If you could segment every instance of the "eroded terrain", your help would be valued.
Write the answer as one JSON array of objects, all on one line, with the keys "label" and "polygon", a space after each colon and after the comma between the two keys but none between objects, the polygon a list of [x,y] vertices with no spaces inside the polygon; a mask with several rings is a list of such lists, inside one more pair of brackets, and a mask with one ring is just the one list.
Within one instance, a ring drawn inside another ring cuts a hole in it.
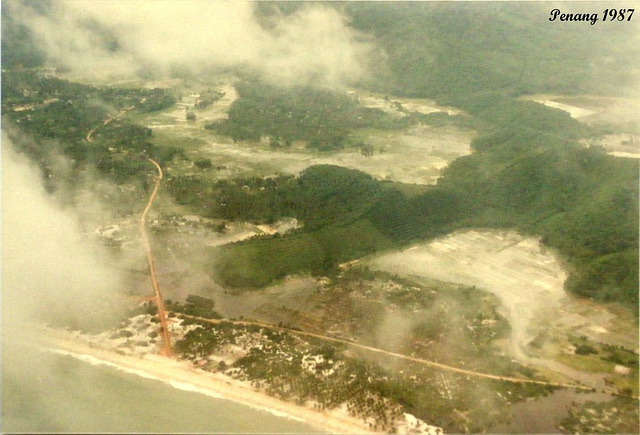
[{"label": "eroded terrain", "polygon": [[[507,231],[466,230],[395,252],[387,252],[346,263],[329,276],[290,275],[263,289],[231,290],[214,281],[206,259],[208,249],[252,238],[286,234],[303,225],[290,217],[266,224],[201,217],[194,209],[179,205],[162,189],[149,218],[159,278],[164,298],[182,302],[191,294],[213,299],[217,310],[225,318],[258,320],[281,330],[298,330],[362,346],[338,350],[344,355],[376,364],[375,388],[388,382],[408,394],[420,418],[454,431],[484,430],[510,418],[505,407],[526,398],[535,398],[553,388],[543,382],[585,386],[627,395],[637,395],[637,331],[631,314],[586,300],[578,300],[566,294],[563,288],[567,273],[559,258],[536,239]],[[165,167],[167,176],[195,176],[210,180],[296,174],[313,165],[330,164],[364,171],[376,178],[416,185],[434,185],[449,162],[468,153],[475,132],[452,125],[436,127],[420,124],[397,130],[362,129],[355,132],[373,151],[367,154],[354,147],[330,152],[313,151],[296,141],[287,149],[271,147],[267,137],[255,142],[236,142],[205,129],[206,123],[224,118],[237,95],[230,84],[218,83],[210,87],[222,97],[206,108],[198,107],[202,92],[210,92],[208,85],[185,86],[173,83],[181,94],[179,104],[159,112],[126,114],[129,120],[151,128],[155,145],[179,147],[190,160],[174,159]],[[127,297],[139,298],[149,294],[148,276],[140,255],[137,207],[143,201],[141,190],[125,184],[101,193],[119,205],[108,216],[103,209],[94,211],[102,223],[86,231],[137,264],[125,270]],[[256,341],[241,350],[235,340],[247,332],[234,326],[233,340],[212,353],[193,356],[194,363],[218,370],[220,365],[249,364],[245,358],[252,352],[263,357],[263,348]],[[390,98],[361,94],[360,103],[401,118],[409,112],[460,114],[455,109],[439,107],[430,101]],[[147,318],[136,333],[128,326],[107,338],[124,352],[151,352],[158,343]],[[299,359],[302,369],[322,375],[328,361],[311,359],[289,348],[284,354],[273,342],[267,346],[273,353],[273,369],[285,372],[290,354]],[[258,366],[252,363],[235,374],[252,377],[264,389],[286,395],[293,388],[303,388],[285,375],[275,383],[266,382]],[[465,377],[454,370],[506,378],[526,378],[544,383],[529,387]],[[392,353],[448,365],[455,373],[443,372],[398,359]],[[576,110],[567,102],[558,102],[553,106],[582,119],[596,114]],[[200,159],[210,159],[213,165],[206,170],[194,164]],[[217,338],[229,333],[228,326],[222,326],[213,333]],[[424,385],[435,386],[428,396],[421,396]],[[382,387],[381,403],[387,403],[387,387]],[[362,348],[368,346],[383,352],[373,355]],[[176,340],[181,340],[186,332],[176,329]],[[265,332],[264,340],[273,340],[274,334]],[[429,409],[440,409],[439,415],[431,416]],[[625,132],[618,139],[633,141]]]},{"label": "eroded terrain", "polygon": [[427,243],[416,245],[402,251],[375,256],[365,261],[370,267],[398,274],[472,285],[496,295],[502,304],[502,313],[509,321],[511,328],[509,353],[519,361],[548,369],[559,374],[596,387],[603,387],[606,383],[617,382],[633,385],[631,373],[618,364],[585,359],[582,355],[576,355],[576,347],[587,342],[622,348],[638,355],[638,332],[631,314],[622,312],[618,309],[575,298],[564,291],[563,284],[567,276],[558,257],[544,247],[537,239],[519,235],[513,232],[483,231],[463,231]]},{"label": "eroded terrain", "polygon": [[532,95],[522,99],[536,102],[569,113],[571,117],[587,124],[598,125],[614,126],[617,131],[604,134],[597,139],[582,141],[587,146],[601,146],[611,155],[619,157],[632,158],[640,158],[640,141],[638,135],[638,112],[640,105],[638,98],[612,98],[592,96]]},{"label": "eroded terrain", "polygon": [[[228,138],[216,135],[203,129],[207,123],[226,117],[226,112],[238,95],[230,84],[221,84],[212,88],[225,95],[206,109],[195,108],[200,95],[196,89],[185,90],[180,102],[174,108],[135,119],[154,131],[155,142],[182,147],[191,159],[210,158],[216,165],[215,178],[226,178],[254,176],[268,176],[276,174],[296,174],[313,165],[326,164],[337,165],[366,172],[378,179],[417,184],[435,184],[440,175],[440,171],[456,158],[470,153],[470,144],[475,135],[473,131],[453,126],[434,127],[420,124],[400,130],[386,130],[366,129],[355,131],[358,137],[373,147],[372,155],[364,155],[357,149],[347,149],[326,153],[306,149],[303,142],[295,142],[290,149],[281,150],[270,148],[268,140],[235,143]],[[410,112],[423,113],[443,113],[456,116],[461,111],[451,108],[439,106],[432,101],[424,99],[395,99],[390,101],[363,93],[359,103],[365,107],[378,108],[401,117]],[[193,166],[169,168],[183,175],[187,175],[198,172]],[[186,115],[191,110],[195,115],[195,120],[187,120]]]}]

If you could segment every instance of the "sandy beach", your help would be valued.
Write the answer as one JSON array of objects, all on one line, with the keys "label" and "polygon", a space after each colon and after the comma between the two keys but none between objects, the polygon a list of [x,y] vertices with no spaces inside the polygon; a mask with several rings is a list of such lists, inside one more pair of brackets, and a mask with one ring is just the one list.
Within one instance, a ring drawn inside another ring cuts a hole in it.
[{"label": "sandy beach", "polygon": [[102,364],[144,377],[161,381],[183,390],[194,391],[217,398],[221,398],[268,411],[276,415],[302,421],[318,429],[318,431],[343,434],[361,433],[372,433],[364,422],[352,418],[342,409],[325,412],[320,412],[280,400],[255,391],[247,383],[235,380],[221,374],[212,373],[193,367],[187,362],[152,354],[138,355],[123,355],[115,351],[84,342],[73,333],[59,330],[46,329],[43,337],[47,341],[40,344],[52,351],[69,355],[93,364]]}]

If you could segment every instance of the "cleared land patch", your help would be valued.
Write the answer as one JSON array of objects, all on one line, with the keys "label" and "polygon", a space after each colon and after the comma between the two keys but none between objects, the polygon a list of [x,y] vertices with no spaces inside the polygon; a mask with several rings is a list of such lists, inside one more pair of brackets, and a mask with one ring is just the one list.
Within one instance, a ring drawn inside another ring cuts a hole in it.
[{"label": "cleared land patch", "polygon": [[[637,325],[631,315],[618,309],[575,298],[565,293],[562,286],[567,275],[558,259],[534,238],[523,236],[513,232],[485,231],[467,231],[455,233],[428,243],[415,245],[403,251],[374,256],[363,262],[373,268],[398,274],[459,283],[477,287],[496,295],[502,303],[502,313],[511,325],[510,354],[524,363],[531,364],[595,387],[613,384],[633,389],[633,379],[637,377],[637,367],[638,337]],[[633,362],[627,363],[628,371],[608,361],[617,361],[626,359]],[[587,349],[594,348],[593,355],[580,355]]]},{"label": "cleared land patch", "polygon": [[[154,131],[154,141],[161,144],[176,146],[184,150],[191,159],[208,158],[220,169],[211,174],[218,178],[230,178],[252,176],[268,176],[278,174],[296,174],[313,165],[330,164],[363,171],[378,179],[407,183],[429,185],[436,183],[443,168],[456,158],[471,153],[470,144],[476,133],[470,130],[451,125],[433,126],[419,124],[399,130],[370,129],[359,129],[354,131],[355,136],[372,147],[372,155],[364,155],[359,149],[353,148],[324,152],[307,149],[297,140],[290,149],[275,149],[270,146],[268,138],[257,141],[242,141],[235,143],[229,139],[204,130],[204,126],[209,122],[226,118],[230,106],[239,96],[230,84],[211,86],[214,90],[225,95],[204,109],[196,108],[200,95],[194,88],[184,89],[178,88],[183,94],[176,106],[167,110],[146,115],[139,121]],[[409,113],[440,113],[454,116],[461,113],[457,109],[440,107],[430,100],[418,99],[398,99],[392,96],[390,101],[373,96],[361,97],[360,104],[364,107],[382,106],[400,117],[405,116]],[[185,117],[188,112],[194,112],[195,120],[189,121]],[[203,84],[199,87],[205,89],[207,85]]]},{"label": "cleared land patch", "polygon": [[553,255],[543,251],[538,241],[532,238],[527,238],[511,232],[491,232],[467,231],[453,234],[426,244],[416,245],[398,253],[385,254],[371,259],[368,263],[371,267],[395,273],[411,275],[476,286],[495,294],[501,301],[504,308],[504,314],[512,326],[512,341],[511,350],[516,357],[523,357],[522,349],[533,337],[531,330],[535,325],[535,320],[539,311],[559,306],[560,299],[565,296],[563,285],[566,275]]}]

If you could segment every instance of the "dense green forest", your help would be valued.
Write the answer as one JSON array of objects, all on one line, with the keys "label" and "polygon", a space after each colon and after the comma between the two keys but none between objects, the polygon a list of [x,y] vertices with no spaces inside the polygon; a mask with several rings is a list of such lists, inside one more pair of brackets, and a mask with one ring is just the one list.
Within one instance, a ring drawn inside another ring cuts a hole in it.
[{"label": "dense green forest", "polygon": [[[593,26],[587,25],[559,26],[548,21],[551,5],[543,3],[420,2],[415,3],[348,3],[344,6],[354,28],[375,36],[375,40],[389,57],[386,74],[380,74],[378,83],[385,82],[392,94],[437,98],[441,102],[469,110],[484,98],[516,97],[525,94],[548,93],[623,95],[631,89],[637,90],[637,60],[640,55],[640,49],[630,41],[629,35],[634,31],[627,26]],[[568,3],[556,5],[569,9],[582,11],[587,4],[572,6]],[[592,3],[588,8],[596,11],[599,7]],[[477,108],[489,108],[486,103]]]},{"label": "dense green forest", "polygon": [[337,263],[350,260],[383,247],[398,246],[466,227],[514,228],[524,233],[542,236],[545,243],[560,250],[569,260],[573,270],[566,287],[573,292],[598,299],[623,302],[632,306],[637,303],[638,247],[638,162],[609,156],[597,148],[586,149],[575,140],[589,131],[562,112],[530,103],[513,103],[516,110],[505,113],[505,120],[472,142],[476,153],[458,159],[447,168],[439,184],[424,194],[408,198],[392,183],[375,181],[361,172],[330,166],[311,167],[299,176],[220,182],[207,191],[205,181],[195,178],[174,180],[171,186],[184,204],[202,202],[204,192],[210,215],[232,219],[242,218],[270,222],[284,216],[295,216],[305,224],[305,229],[293,235],[255,240],[225,247],[217,268],[225,284],[246,286],[263,285],[294,271],[328,273]]},{"label": "dense green forest", "polygon": [[[118,184],[133,180],[144,181],[150,167],[141,156],[150,156],[161,162],[167,162],[181,154],[179,149],[171,147],[158,147],[152,144],[151,129],[116,118],[119,112],[131,108],[141,112],[148,112],[172,106],[176,100],[169,92],[158,89],[122,89],[106,87],[100,88],[76,83],[48,76],[32,70],[19,70],[2,72],[2,113],[8,124],[31,136],[33,141],[15,140],[16,145],[31,158],[38,162],[43,170],[50,176],[55,153],[61,152],[72,160],[73,171],[54,175],[68,178],[67,188],[72,188],[75,175],[88,168],[95,168]],[[86,138],[91,130],[95,130],[90,141]],[[110,118],[114,118],[107,125],[103,123]]]},{"label": "dense green forest", "polygon": [[[592,94],[624,96],[634,82],[639,48],[630,41],[628,28],[604,23],[600,26],[559,26],[548,22],[547,4],[404,2],[351,2],[327,4],[346,13],[351,27],[370,36],[388,57],[361,86],[393,95],[429,98],[463,109],[471,116],[478,135],[471,145],[475,152],[451,163],[436,186],[417,196],[406,195],[392,183],[378,181],[360,172],[329,166],[312,167],[296,177],[212,182],[197,176],[168,179],[168,188],[177,201],[211,217],[269,222],[292,215],[304,223],[304,228],[286,236],[264,237],[213,249],[210,270],[227,286],[256,287],[296,272],[331,273],[337,264],[383,249],[402,246],[466,227],[510,228],[539,237],[565,257],[571,270],[566,289],[586,297],[622,303],[636,311],[638,300],[638,161],[611,157],[595,147],[585,148],[578,140],[598,136],[603,127],[579,123],[564,112],[517,98],[532,93]],[[91,144],[85,139],[90,130],[118,111],[134,105],[137,111],[156,110],[171,106],[175,101],[167,91],[102,88],[81,85],[23,70],[2,72],[3,114],[22,131],[32,134],[41,145],[25,149],[43,163],[52,140],[81,168],[95,167],[118,182],[144,178],[149,169],[142,160],[133,159],[120,151],[153,156],[163,164],[180,155],[177,149],[155,146],[150,130],[120,119],[97,129]],[[367,127],[397,129],[414,122],[443,121],[414,115],[397,120],[377,110],[363,108],[348,96],[313,88],[283,89],[249,80],[238,85],[239,98],[231,107],[228,119],[208,127],[237,140],[269,136],[274,147],[286,147],[298,139],[311,148],[329,150],[354,145],[353,129]],[[44,56],[30,45],[28,30],[3,15],[3,66],[37,66]],[[266,22],[275,12],[288,14],[305,5],[270,3],[257,5],[258,18]]]},{"label": "dense green forest", "polygon": [[[386,69],[381,67],[373,85],[397,95],[436,98],[439,102],[463,108],[476,117],[480,134],[471,146],[477,151],[452,163],[435,189],[412,199],[393,189],[386,189],[378,201],[361,205],[361,225],[369,230],[350,234],[350,238],[367,239],[372,250],[376,243],[401,245],[459,228],[475,226],[513,228],[528,234],[542,235],[545,244],[558,249],[568,260],[572,271],[566,286],[571,292],[601,300],[621,302],[635,310],[638,302],[638,162],[608,156],[596,148],[585,149],[577,140],[599,134],[595,127],[580,124],[562,111],[515,99],[523,94],[546,93],[622,95],[634,84],[635,59],[639,58],[638,47],[630,46],[627,29],[612,26],[595,32],[590,28],[548,26],[545,5],[449,3],[351,3],[344,5],[353,27],[374,35],[389,57]],[[227,248],[231,256],[256,254],[243,264],[270,269],[264,264],[279,260],[261,254],[268,244],[261,240]],[[326,214],[332,209],[331,196],[315,197],[316,208]],[[299,5],[263,5],[261,13],[267,17],[274,7],[291,14]],[[232,260],[227,259],[219,270],[225,275],[235,274]],[[322,257],[316,245],[309,247],[310,257]],[[302,246],[295,236],[290,236],[292,246]],[[272,242],[282,247],[287,237]],[[345,251],[343,258],[357,258]]]},{"label": "dense green forest", "polygon": [[[541,235],[545,244],[558,249],[569,260],[572,270],[566,287],[574,293],[607,301],[617,301],[629,306],[637,305],[638,247],[638,170],[636,162],[617,159],[601,152],[574,145],[560,149],[535,148],[504,161],[505,157],[513,153],[513,149],[505,145],[459,159],[447,169],[441,183],[424,194],[408,198],[390,183],[376,182],[357,172],[337,167],[312,167],[296,179],[288,179],[285,188],[287,199],[277,198],[281,191],[276,189],[248,191],[236,188],[236,195],[241,198],[258,197],[257,201],[239,200],[235,204],[273,204],[276,208],[263,216],[286,210],[304,222],[307,227],[296,234],[253,240],[220,248],[225,255],[213,254],[218,259],[217,270],[225,284],[235,286],[263,285],[292,272],[309,271],[327,274],[337,264],[386,247],[396,247],[465,227],[514,228],[526,234]],[[314,184],[305,184],[305,180],[321,174],[325,177]],[[309,204],[317,213],[307,213]],[[345,177],[345,172],[355,172],[351,177]],[[278,204],[290,204],[289,208],[283,208]],[[339,184],[333,180],[350,180]]]},{"label": "dense green forest", "polygon": [[2,68],[31,68],[41,66],[47,59],[46,53],[35,44],[30,31],[28,27],[14,19],[7,5],[7,2],[2,2],[1,7],[2,26],[1,27],[1,48],[0,52]]},{"label": "dense green forest", "polygon": [[402,118],[394,118],[379,109],[365,108],[359,105],[356,98],[328,90],[306,87],[280,88],[253,81],[244,81],[235,85],[240,98],[233,103],[228,114],[228,119],[209,124],[206,128],[231,137],[235,140],[258,140],[263,136],[269,136],[271,146],[278,148],[291,146],[294,141],[304,141],[308,148],[324,151],[336,150],[348,146],[362,146],[351,134],[354,129],[370,127],[393,129],[402,128],[428,117],[415,113]]}]

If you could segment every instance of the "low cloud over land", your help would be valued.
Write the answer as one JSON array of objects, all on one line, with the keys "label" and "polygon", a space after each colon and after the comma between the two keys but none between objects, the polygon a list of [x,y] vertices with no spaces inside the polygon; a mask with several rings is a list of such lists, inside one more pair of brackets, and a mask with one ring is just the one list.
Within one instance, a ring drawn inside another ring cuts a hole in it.
[{"label": "low cloud over land", "polygon": [[255,73],[267,81],[280,84],[337,86],[353,83],[365,77],[372,58],[373,49],[364,36],[358,34],[348,27],[344,17],[333,7],[309,4],[288,15],[275,11],[269,18],[268,25],[255,14],[256,4],[251,2],[222,2],[195,0],[179,1],[157,1],[143,0],[111,1],[63,0],[34,7],[25,2],[14,0],[7,3],[8,9],[14,19],[24,24],[31,30],[51,61],[83,74],[124,75],[143,72],[167,74],[178,71],[198,72],[238,68]]},{"label": "low cloud over land", "polygon": [[2,138],[2,302],[3,338],[13,337],[19,332],[24,321],[54,320],[77,325],[94,317],[99,300],[111,297],[120,285],[120,274],[103,259],[104,255],[82,235],[78,228],[78,217],[73,211],[62,209],[45,191],[37,170],[29,164],[25,158],[14,151],[9,137],[3,133]]}]

